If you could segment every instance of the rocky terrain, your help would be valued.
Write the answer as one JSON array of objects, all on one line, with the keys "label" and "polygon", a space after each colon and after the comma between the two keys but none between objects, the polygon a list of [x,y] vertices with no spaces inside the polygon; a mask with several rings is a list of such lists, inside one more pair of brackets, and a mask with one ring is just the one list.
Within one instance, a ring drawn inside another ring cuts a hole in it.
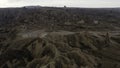
[{"label": "rocky terrain", "polygon": [[19,8],[1,8],[0,11],[0,68],[120,68],[120,18],[120,9],[118,8],[101,8],[97,9],[93,8],[73,8],[65,7],[61,8],[53,7],[40,7],[34,8],[34,6],[32,6],[32,8],[25,7]]}]

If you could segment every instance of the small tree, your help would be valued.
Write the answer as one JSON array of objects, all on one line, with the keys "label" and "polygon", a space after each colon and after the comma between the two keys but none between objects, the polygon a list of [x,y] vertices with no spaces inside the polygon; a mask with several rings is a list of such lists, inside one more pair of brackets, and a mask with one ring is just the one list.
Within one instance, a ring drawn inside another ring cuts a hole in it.
[{"label": "small tree", "polygon": [[66,4],[64,7],[65,8],[67,8]]}]

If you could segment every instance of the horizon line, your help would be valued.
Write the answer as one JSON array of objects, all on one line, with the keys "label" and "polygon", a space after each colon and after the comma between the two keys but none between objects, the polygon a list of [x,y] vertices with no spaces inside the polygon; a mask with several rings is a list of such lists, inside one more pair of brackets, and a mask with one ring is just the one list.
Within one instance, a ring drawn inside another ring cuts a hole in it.
[{"label": "horizon line", "polygon": [[34,7],[36,6],[41,7],[52,7],[61,8],[65,6],[67,7],[68,8],[120,8],[120,7],[86,7],[74,6],[66,6],[67,5],[61,6],[47,6],[35,5],[25,5],[23,6],[13,6],[1,7],[0,8],[18,8],[27,7],[31,7],[29,6]]}]

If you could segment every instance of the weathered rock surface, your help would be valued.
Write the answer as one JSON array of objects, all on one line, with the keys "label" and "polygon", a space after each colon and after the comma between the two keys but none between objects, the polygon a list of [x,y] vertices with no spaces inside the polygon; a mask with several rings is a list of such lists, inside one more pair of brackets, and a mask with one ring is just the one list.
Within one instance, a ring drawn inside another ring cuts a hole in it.
[{"label": "weathered rock surface", "polygon": [[[0,64],[1,68],[119,68],[120,66],[120,44],[119,46],[120,42],[117,40],[116,42],[116,39],[120,39],[120,36],[118,35],[113,35],[111,32],[110,34],[98,32],[75,32],[61,31],[59,32],[50,32],[45,36],[41,38],[39,37],[20,37],[22,38],[12,40],[5,45],[1,46],[0,51],[1,52],[0,57]],[[107,36],[110,35],[112,36]]]}]

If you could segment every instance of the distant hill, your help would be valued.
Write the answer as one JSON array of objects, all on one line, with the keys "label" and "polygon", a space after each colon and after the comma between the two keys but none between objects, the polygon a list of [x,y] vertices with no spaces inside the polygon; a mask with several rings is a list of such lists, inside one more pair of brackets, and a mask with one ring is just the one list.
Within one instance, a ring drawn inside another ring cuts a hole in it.
[{"label": "distant hill", "polygon": [[[106,29],[111,30],[118,30],[120,25],[120,18],[119,20],[120,16],[120,13],[119,8],[72,8],[68,7],[70,8],[65,7],[67,8],[57,7],[49,7],[33,6],[24,6],[26,7],[18,8],[8,8],[0,9],[0,22],[3,27],[3,25],[5,26],[14,25],[14,28],[17,24],[22,25],[26,25],[30,28],[32,26],[40,25],[39,26],[39,27],[44,28],[52,29],[52,30],[62,29],[69,30],[73,30],[74,27],[74,30],[84,29],[89,28],[90,30],[94,30],[94,28],[96,28],[95,30],[100,30],[98,29],[102,30]],[[81,21],[82,19],[84,22],[84,24],[77,23]],[[97,24],[96,26],[95,21],[99,22],[99,24]],[[67,23],[69,22],[70,24],[65,24],[67,21]],[[55,26],[52,28],[53,24]],[[70,27],[68,26],[72,27],[73,28],[69,28]],[[64,25],[64,29],[63,27]],[[67,28],[65,27],[69,27]]]},{"label": "distant hill", "polygon": [[22,8],[32,8],[30,9],[35,8],[39,8],[43,6],[38,6],[40,5],[36,6],[25,6]]}]

